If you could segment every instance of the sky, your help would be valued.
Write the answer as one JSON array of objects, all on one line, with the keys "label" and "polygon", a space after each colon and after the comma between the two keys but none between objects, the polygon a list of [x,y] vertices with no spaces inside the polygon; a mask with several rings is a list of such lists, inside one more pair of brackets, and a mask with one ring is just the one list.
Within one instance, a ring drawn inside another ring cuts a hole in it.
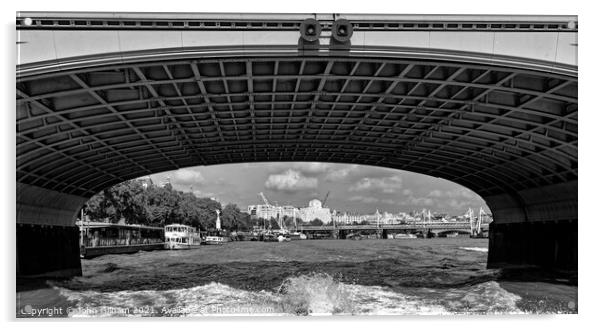
[{"label": "sky", "polygon": [[157,184],[164,182],[168,176],[173,188],[187,192],[191,192],[200,197],[214,197],[223,204],[236,203],[243,211],[250,205],[262,203],[258,193],[263,192],[272,204],[306,207],[310,200],[316,198],[322,200],[330,190],[325,206],[342,212],[357,212],[361,214],[373,214],[377,209],[381,212],[408,212],[425,208],[432,211],[457,215],[464,214],[470,206],[476,211],[482,206],[487,213],[489,210],[482,198],[470,190],[451,181],[406,171],[370,166],[343,164],[307,162],[275,162],[271,163],[250,163],[202,166],[187,168],[151,175],[151,179]]}]

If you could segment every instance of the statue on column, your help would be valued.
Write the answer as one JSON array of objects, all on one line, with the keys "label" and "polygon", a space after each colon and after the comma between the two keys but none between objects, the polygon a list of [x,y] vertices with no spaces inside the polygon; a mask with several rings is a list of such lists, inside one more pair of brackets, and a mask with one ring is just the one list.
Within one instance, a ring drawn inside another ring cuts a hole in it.
[{"label": "statue on column", "polygon": [[221,223],[219,215],[220,217],[220,210],[215,210],[217,215],[216,224],[216,228],[217,230],[221,230]]}]

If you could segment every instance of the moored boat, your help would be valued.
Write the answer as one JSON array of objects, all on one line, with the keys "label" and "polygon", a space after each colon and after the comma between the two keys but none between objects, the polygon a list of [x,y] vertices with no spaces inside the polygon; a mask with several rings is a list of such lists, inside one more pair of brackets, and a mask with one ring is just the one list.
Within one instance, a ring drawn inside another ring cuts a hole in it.
[{"label": "moored boat", "polygon": [[213,230],[215,231],[211,231],[207,232],[205,237],[204,238],[204,243],[208,245],[221,245],[226,243],[230,240],[229,235],[225,232],[221,230]]},{"label": "moored boat", "polygon": [[417,236],[413,234],[399,233],[394,236],[395,239],[412,239],[417,238]]},{"label": "moored boat", "polygon": [[76,223],[79,228],[80,236],[80,257],[85,258],[91,258],[107,254],[134,253],[140,251],[150,251],[164,248],[164,228],[138,225],[130,225],[123,223],[116,224],[104,222],[79,221]]},{"label": "moored boat", "polygon": [[291,240],[291,239],[288,233],[278,233],[277,238],[278,242],[290,242]]},{"label": "moored boat", "polygon": [[305,233],[297,232],[293,232],[289,234],[291,240],[305,240],[307,239],[307,235],[303,234]]},{"label": "moored boat", "polygon": [[173,250],[178,249],[189,249],[193,247],[201,246],[201,239],[200,232],[196,228],[189,226],[181,224],[171,224],[166,226],[165,227],[165,248]]},{"label": "moored boat", "polygon": [[205,238],[205,244],[210,245],[221,245],[229,241],[227,239],[226,237],[216,236],[208,236],[206,237]]}]

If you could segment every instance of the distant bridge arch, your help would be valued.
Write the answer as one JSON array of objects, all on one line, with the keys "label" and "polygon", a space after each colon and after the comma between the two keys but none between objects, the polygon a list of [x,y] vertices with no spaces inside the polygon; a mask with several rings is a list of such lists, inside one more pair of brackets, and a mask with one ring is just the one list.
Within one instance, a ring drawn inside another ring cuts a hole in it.
[{"label": "distant bridge arch", "polygon": [[[510,263],[576,267],[577,175],[577,87],[576,44],[577,26],[574,17],[552,17],[545,19],[502,17],[495,18],[466,17],[453,24],[441,17],[390,17],[372,18],[346,17],[358,28],[348,48],[331,48],[326,37],[317,49],[298,47],[298,25],[303,17],[231,17],[215,21],[216,17],[137,17],[133,14],[99,15],[68,13],[22,13],[17,22],[23,43],[19,45],[22,62],[17,68],[17,222],[24,226],[21,242],[30,239],[40,225],[73,227],[76,212],[88,198],[105,187],[136,177],[189,166],[262,161],[319,161],[383,166],[441,177],[468,187],[483,197],[494,215],[489,260],[491,264]],[[74,259],[66,264],[22,273],[79,268]],[[328,32],[333,16],[317,16]],[[518,49],[528,41],[542,46],[534,49]],[[24,17],[33,17],[31,25],[25,25]]]}]

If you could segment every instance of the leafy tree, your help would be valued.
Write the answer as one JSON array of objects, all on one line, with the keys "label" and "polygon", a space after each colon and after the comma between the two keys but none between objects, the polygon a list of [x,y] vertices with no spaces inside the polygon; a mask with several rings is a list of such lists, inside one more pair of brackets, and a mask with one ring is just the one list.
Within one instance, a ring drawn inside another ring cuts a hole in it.
[{"label": "leafy tree", "polygon": [[244,213],[234,204],[227,204],[223,211],[220,203],[210,198],[200,198],[191,193],[186,193],[176,190],[170,185],[160,187],[152,185],[144,188],[138,180],[130,180],[106,189],[91,197],[85,206],[85,212],[92,220],[97,221],[117,222],[124,217],[126,223],[161,226],[172,223],[181,223],[204,229],[215,228],[216,210],[221,210],[222,227],[226,229],[247,228],[252,227],[252,223],[248,215]]},{"label": "leafy tree", "polygon": [[268,227],[269,227],[274,230],[279,230],[280,228],[280,227],[277,220],[273,217],[271,217],[269,221]]},{"label": "leafy tree", "polygon": [[316,218],[308,223],[313,226],[322,226],[324,225],[323,221],[322,221],[318,218]]},{"label": "leafy tree", "polygon": [[222,211],[221,220],[222,218],[222,225],[237,230],[247,230],[251,229],[253,225],[250,217],[248,214],[241,212],[239,208],[234,204],[231,203],[226,205]]},{"label": "leafy tree", "polygon": [[286,227],[290,229],[295,228],[295,223],[299,224],[300,223],[302,222],[300,218],[299,220],[298,217],[296,222],[294,217],[284,216],[283,218],[283,222]]}]

